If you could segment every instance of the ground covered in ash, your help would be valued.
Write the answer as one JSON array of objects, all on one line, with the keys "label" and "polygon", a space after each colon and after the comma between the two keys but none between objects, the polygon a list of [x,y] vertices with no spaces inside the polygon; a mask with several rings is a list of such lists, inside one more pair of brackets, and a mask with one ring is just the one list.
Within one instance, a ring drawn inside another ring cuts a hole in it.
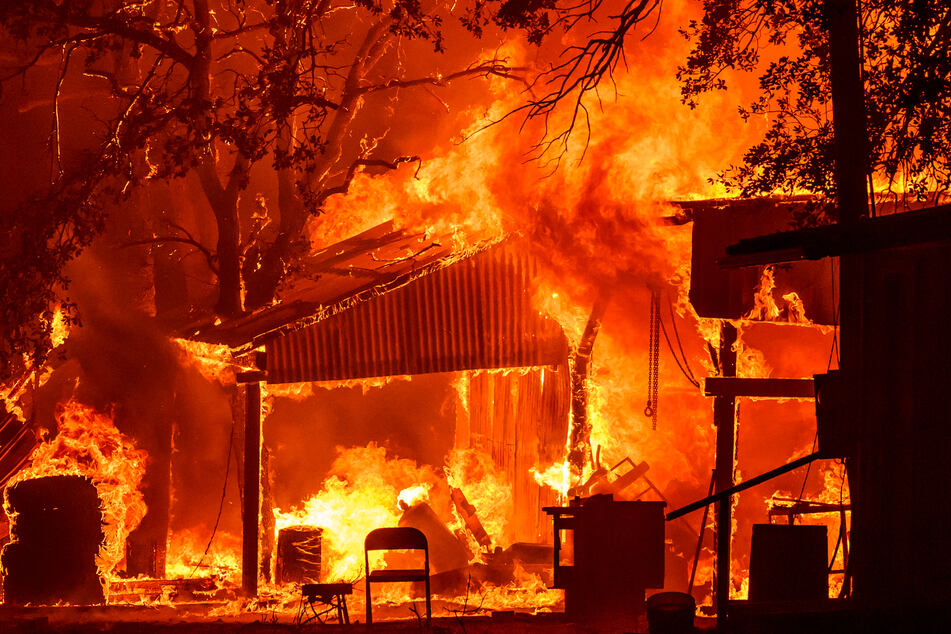
[{"label": "ground covered in ash", "polygon": [[146,614],[140,614],[141,620],[130,614],[110,618],[101,614],[73,615],[67,618],[55,614],[5,615],[0,611],[0,631],[12,634],[38,634],[67,632],[82,634],[91,634],[103,632],[130,633],[150,633],[177,632],[221,634],[228,632],[238,632],[250,634],[289,634],[293,632],[419,632],[475,634],[504,633],[522,634],[543,633],[551,634],[647,631],[646,624],[635,629],[608,625],[598,626],[570,623],[561,614],[509,614],[480,617],[434,618],[431,630],[415,620],[376,622],[370,627],[363,623],[345,625],[313,623],[299,626],[292,622],[277,621],[258,615],[215,620],[182,620],[170,614],[167,618],[148,618]]}]

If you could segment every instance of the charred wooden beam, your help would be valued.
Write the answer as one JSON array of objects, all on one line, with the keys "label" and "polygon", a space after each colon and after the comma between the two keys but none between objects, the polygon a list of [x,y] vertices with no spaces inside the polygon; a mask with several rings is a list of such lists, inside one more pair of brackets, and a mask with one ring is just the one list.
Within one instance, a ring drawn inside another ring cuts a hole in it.
[{"label": "charred wooden beam", "polygon": [[479,518],[476,509],[468,500],[462,490],[455,487],[450,487],[450,495],[457,511],[464,521],[469,531],[480,545],[488,550],[492,548],[492,541]]},{"label": "charred wooden beam", "polygon": [[259,383],[267,380],[267,375],[266,371],[260,370],[249,370],[247,371],[243,371],[236,374],[236,381],[238,384],[255,383]]},{"label": "charred wooden beam", "polygon": [[276,527],[271,481],[271,454],[269,449],[262,441],[261,454],[260,482],[261,490],[261,524],[262,533],[260,541],[261,552],[260,557],[260,574],[267,582],[271,582],[271,565],[275,548],[274,538]]},{"label": "charred wooden beam", "polygon": [[942,242],[951,238],[951,205],[943,205],[923,210],[910,211],[872,218],[863,218],[849,225],[837,224],[783,232],[743,239],[726,248],[726,256],[716,261],[722,268],[736,268],[827,257],[859,254],[887,249]]},{"label": "charred wooden beam", "polygon": [[590,453],[590,439],[591,427],[587,417],[587,381],[593,348],[611,293],[603,289],[595,302],[578,346],[571,356],[571,405],[572,419],[568,459],[572,469],[580,473]]},{"label": "charred wooden beam", "polygon": [[751,397],[768,398],[815,398],[814,379],[772,378],[709,377],[704,380],[704,395],[709,396]]}]

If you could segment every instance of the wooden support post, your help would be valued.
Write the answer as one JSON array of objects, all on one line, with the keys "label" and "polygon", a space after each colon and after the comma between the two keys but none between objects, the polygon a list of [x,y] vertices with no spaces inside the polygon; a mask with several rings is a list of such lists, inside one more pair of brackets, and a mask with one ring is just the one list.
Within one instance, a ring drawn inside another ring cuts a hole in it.
[{"label": "wooden support post", "polygon": [[260,467],[261,449],[261,382],[252,382],[245,385],[246,393],[244,469],[242,576],[242,591],[247,596],[256,596],[258,587],[258,554],[261,471]]},{"label": "wooden support post", "polygon": [[590,441],[591,427],[587,415],[587,382],[593,348],[610,296],[610,292],[602,290],[595,302],[578,346],[572,355],[571,372],[571,406],[572,418],[569,445],[568,459],[574,475],[580,476],[591,453]]},{"label": "wooden support post", "polygon": [[[735,397],[731,395],[715,396],[714,405],[714,422],[717,429],[716,440],[716,491],[722,491],[733,487],[735,433]],[[715,603],[718,625],[721,629],[727,622],[730,584],[730,576],[732,523],[731,500],[727,499],[716,504],[716,574]],[[733,347],[737,338],[736,328],[729,322],[724,321],[721,326],[718,356],[721,376],[728,377],[736,377],[736,353]]]},{"label": "wooden support post", "polygon": [[271,569],[275,546],[276,522],[274,512],[270,465],[271,453],[266,444],[262,440],[260,477],[261,491],[260,524],[262,532],[260,543],[261,552],[259,556],[261,577],[268,582],[272,581]]},{"label": "wooden support post", "polygon": [[826,10],[829,21],[830,69],[834,131],[835,182],[840,225],[852,225],[868,215],[867,173],[868,165],[868,142],[866,130],[866,114],[865,97],[861,69],[860,49],[856,0],[826,0]]}]

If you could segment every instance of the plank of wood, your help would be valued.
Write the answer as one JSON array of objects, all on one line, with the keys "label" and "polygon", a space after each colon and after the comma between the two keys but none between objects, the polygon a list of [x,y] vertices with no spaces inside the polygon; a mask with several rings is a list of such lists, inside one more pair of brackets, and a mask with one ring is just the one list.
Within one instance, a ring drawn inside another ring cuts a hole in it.
[{"label": "plank of wood", "polygon": [[768,398],[815,398],[814,379],[768,378],[714,377],[707,377],[704,381],[704,395],[711,396],[753,397]]}]

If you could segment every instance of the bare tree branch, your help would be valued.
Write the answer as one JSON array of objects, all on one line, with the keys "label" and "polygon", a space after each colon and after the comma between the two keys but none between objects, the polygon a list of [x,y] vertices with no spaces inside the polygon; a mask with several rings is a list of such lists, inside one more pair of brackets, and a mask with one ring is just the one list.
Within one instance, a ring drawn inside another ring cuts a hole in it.
[{"label": "bare tree branch", "polygon": [[217,276],[219,272],[217,265],[217,259],[212,251],[195,239],[186,231],[182,227],[169,223],[172,227],[182,231],[186,234],[185,237],[172,235],[168,236],[160,236],[148,239],[139,240],[128,242],[121,246],[128,247],[146,245],[157,246],[167,243],[179,243],[186,244],[193,247],[204,256],[210,270]]},{"label": "bare tree branch", "polygon": [[421,159],[417,156],[402,156],[390,161],[379,159],[372,159],[360,158],[353,161],[350,165],[341,183],[335,186],[323,189],[316,197],[316,201],[318,209],[330,197],[336,195],[345,194],[349,191],[349,187],[358,170],[362,167],[381,167],[390,170],[396,170],[400,164],[410,162],[418,162],[417,173],[418,176],[419,165],[421,165]]},{"label": "bare tree branch", "polygon": [[[618,64],[624,61],[624,39],[640,24],[661,8],[663,0],[629,0],[620,13],[611,18],[617,21],[613,29],[599,32],[590,37],[584,45],[568,47],[563,54],[565,59],[538,75],[526,92],[531,93],[537,87],[544,87],[547,91],[539,97],[533,97],[489,126],[500,122],[515,114],[524,114],[523,127],[530,120],[538,119],[543,122],[544,132],[541,140],[532,147],[536,158],[545,157],[553,148],[557,148],[556,164],[567,151],[569,141],[579,121],[585,125],[584,147],[586,151],[590,138],[590,122],[585,100],[592,92],[599,102],[598,87],[605,78],[612,79]],[[560,19],[571,29],[584,19],[591,18],[601,4],[600,0],[594,2],[582,2],[565,12]],[[552,135],[553,118],[561,105],[569,103],[569,120]]]},{"label": "bare tree branch", "polygon": [[406,88],[418,86],[435,86],[444,87],[456,79],[464,78],[496,76],[509,79],[523,79],[522,73],[526,71],[526,67],[512,67],[505,64],[503,60],[494,59],[473,65],[461,70],[445,75],[436,74],[412,79],[392,79],[382,83],[365,86],[358,91],[363,94],[368,94],[398,88]]}]

